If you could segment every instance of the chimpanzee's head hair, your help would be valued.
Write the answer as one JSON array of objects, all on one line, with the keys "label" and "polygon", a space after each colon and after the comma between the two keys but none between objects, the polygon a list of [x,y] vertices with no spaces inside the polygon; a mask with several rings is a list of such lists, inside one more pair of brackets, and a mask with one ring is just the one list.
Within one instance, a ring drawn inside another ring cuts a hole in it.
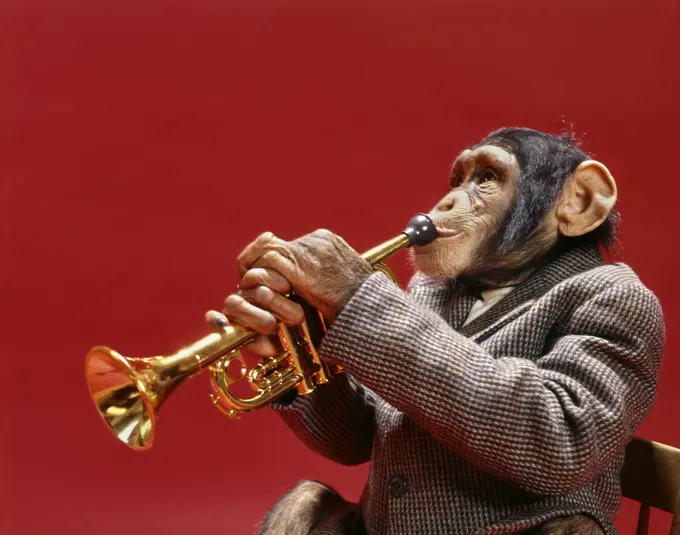
[{"label": "chimpanzee's head hair", "polygon": [[[499,253],[510,251],[524,243],[540,226],[549,212],[556,204],[567,180],[581,163],[591,158],[580,149],[572,133],[553,135],[526,128],[504,128],[493,132],[471,149],[486,145],[493,145],[512,153],[517,159],[520,172],[515,202],[509,213],[505,224],[499,230],[495,238],[493,246]],[[607,248],[614,248],[616,241],[616,232],[619,220],[619,213],[613,208],[604,222],[597,228],[582,236],[574,237],[561,236],[558,246],[565,247],[578,244],[589,243]]]}]

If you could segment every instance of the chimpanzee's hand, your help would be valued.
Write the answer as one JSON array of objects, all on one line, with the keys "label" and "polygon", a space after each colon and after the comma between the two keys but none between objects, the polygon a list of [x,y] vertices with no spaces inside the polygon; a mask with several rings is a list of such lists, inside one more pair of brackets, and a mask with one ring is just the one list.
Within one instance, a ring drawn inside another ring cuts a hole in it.
[{"label": "chimpanzee's hand", "polygon": [[206,315],[206,319],[211,328],[216,329],[222,328],[232,321],[243,327],[269,336],[261,336],[245,348],[264,357],[273,357],[283,352],[277,336],[273,336],[277,331],[277,325],[279,321],[291,326],[299,325],[304,319],[303,307],[284,296],[291,291],[291,287],[287,280],[275,271],[262,268],[254,268],[247,271],[240,282],[238,291],[226,298],[222,314],[215,311],[209,311]]},{"label": "chimpanzee's hand", "polygon": [[372,272],[371,266],[354,251],[345,241],[328,231],[320,230],[292,242],[286,242],[269,233],[263,234],[242,252],[238,260],[242,278],[237,292],[226,298],[222,314],[215,311],[209,311],[206,315],[207,322],[213,329],[224,327],[231,320],[246,328],[269,336],[262,336],[249,345],[248,349],[262,356],[275,356],[281,352],[280,343],[275,335],[279,320],[291,326],[299,325],[304,320],[304,312],[300,305],[285,297],[292,289],[310,304],[321,311],[326,318],[332,321],[360,285]]},{"label": "chimpanzee's hand", "polygon": [[[372,273],[372,267],[340,237],[327,230],[319,230],[290,242],[279,239],[271,233],[262,234],[244,250],[238,258],[239,268],[242,276],[241,293],[248,289],[252,291],[251,296],[242,295],[245,299],[261,307],[277,313],[272,307],[276,306],[283,315],[298,313],[301,322],[302,310],[289,300],[285,303],[278,298],[288,290],[284,282],[288,283],[297,294],[322,313],[328,320],[332,322],[359,287]],[[254,286],[252,281],[259,278],[261,284]],[[258,267],[266,271],[253,273]]]}]

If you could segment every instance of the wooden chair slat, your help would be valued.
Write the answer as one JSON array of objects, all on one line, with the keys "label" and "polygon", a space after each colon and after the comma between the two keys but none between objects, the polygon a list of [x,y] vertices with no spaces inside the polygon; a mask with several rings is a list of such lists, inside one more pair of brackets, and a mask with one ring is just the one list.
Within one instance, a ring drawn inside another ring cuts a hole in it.
[{"label": "wooden chair slat", "polygon": [[624,465],[621,474],[622,492],[625,497],[638,501],[641,505],[636,534],[641,535],[647,535],[649,522],[650,506],[665,511],[674,515],[670,535],[680,535],[680,449],[663,444],[635,437],[626,448]]}]

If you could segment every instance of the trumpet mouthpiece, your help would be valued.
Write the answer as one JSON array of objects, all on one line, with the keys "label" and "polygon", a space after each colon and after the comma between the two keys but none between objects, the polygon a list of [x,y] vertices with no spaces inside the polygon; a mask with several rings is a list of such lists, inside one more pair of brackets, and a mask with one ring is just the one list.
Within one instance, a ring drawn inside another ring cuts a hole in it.
[{"label": "trumpet mouthpiece", "polygon": [[435,225],[428,215],[421,213],[417,213],[408,223],[406,228],[403,232],[410,238],[411,245],[421,246],[426,245],[433,241],[439,236]]}]

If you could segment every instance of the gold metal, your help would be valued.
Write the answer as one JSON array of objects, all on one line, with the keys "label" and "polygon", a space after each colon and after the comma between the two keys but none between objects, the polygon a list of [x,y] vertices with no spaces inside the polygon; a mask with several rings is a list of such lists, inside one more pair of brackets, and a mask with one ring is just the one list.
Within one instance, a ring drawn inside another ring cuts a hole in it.
[{"label": "gold metal", "polygon": [[410,245],[410,239],[406,234],[402,233],[397,236],[371,249],[361,256],[373,266],[389,257]]},{"label": "gold metal", "polygon": [[[207,367],[211,370],[212,403],[227,416],[236,419],[244,413],[256,410],[294,390],[300,395],[307,395],[342,371],[339,365],[329,365],[320,359],[316,349],[327,327],[325,320],[319,312],[298,299],[305,309],[305,321],[298,327],[292,328],[279,324],[279,337],[284,352],[273,358],[266,358],[249,371],[240,350],[260,335],[232,323],[169,356],[138,358],[125,357],[108,347],[98,346],[91,348],[86,359],[86,378],[91,396],[102,418],[117,438],[135,450],[148,450],[153,444],[158,410],[173,390]],[[363,256],[375,269],[384,272],[396,283],[395,274],[382,261],[410,245],[410,238],[404,233],[368,251]],[[232,391],[232,385],[245,381],[253,392],[251,397],[236,396]]]}]

